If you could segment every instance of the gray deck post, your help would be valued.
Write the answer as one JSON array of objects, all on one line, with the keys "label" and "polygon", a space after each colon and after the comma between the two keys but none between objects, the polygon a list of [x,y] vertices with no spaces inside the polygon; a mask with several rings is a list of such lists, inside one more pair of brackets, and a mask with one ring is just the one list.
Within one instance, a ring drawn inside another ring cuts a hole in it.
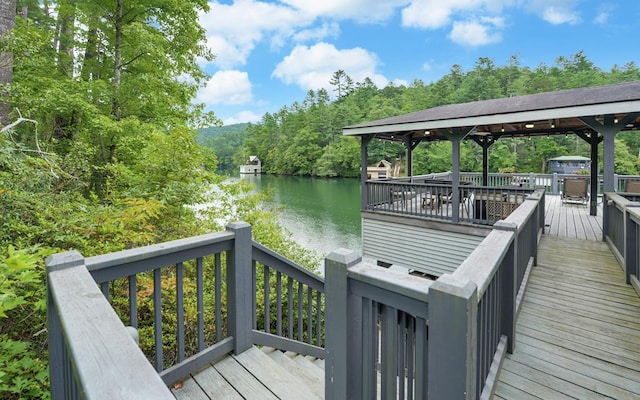
[{"label": "gray deck post", "polygon": [[[63,336],[61,323],[56,308],[53,304],[51,289],[47,281],[47,303],[48,325],[48,335],[50,388],[51,400],[65,399],[65,383],[66,379],[70,379],[72,377],[65,377],[65,371],[69,370],[64,363],[66,351]],[[45,262],[47,273],[67,268],[79,266],[84,264],[84,257],[76,251],[69,251],[48,256]]]},{"label": "gray deck post", "polygon": [[477,286],[469,281],[461,281],[445,273],[429,287],[429,329],[428,352],[428,399],[433,400],[450,400],[461,399],[470,400],[476,398],[476,377],[477,311],[478,303]]},{"label": "gray deck post", "polygon": [[[625,207],[624,216],[625,224],[624,229],[625,231],[624,236],[625,240],[624,247],[625,277],[625,281],[627,284],[631,284],[631,277],[634,273],[640,260],[638,260],[637,244],[638,242],[636,224],[632,219],[631,215],[627,209],[631,207],[635,208],[640,207],[640,202],[631,202]],[[639,279],[640,277],[635,277]]]},{"label": "gray deck post", "polygon": [[[496,229],[514,232],[514,239],[511,243],[503,261],[502,282],[503,286],[499,289],[502,295],[502,311],[500,316],[502,329],[500,333],[508,336],[507,349],[507,353],[512,353],[515,348],[516,340],[516,332],[517,310],[516,301],[520,284],[517,279],[519,275],[515,272],[518,270],[518,243],[519,239],[518,230],[518,226],[514,223],[503,221],[498,221],[492,226]],[[533,233],[534,239],[537,243],[537,223],[532,223],[535,233]]]},{"label": "gray deck post", "polygon": [[226,230],[235,233],[234,247],[229,256],[227,276],[227,286],[229,333],[234,339],[234,353],[239,354],[247,350],[253,345],[252,332],[253,313],[252,296],[254,290],[252,286],[252,240],[250,223],[236,222],[227,225]]},{"label": "gray deck post", "polygon": [[357,399],[361,398],[362,384],[362,366],[360,365],[362,358],[362,346],[361,342],[362,332],[362,308],[358,306],[356,299],[349,295],[347,269],[360,262],[361,258],[355,252],[344,249],[338,249],[327,256],[325,260],[325,299],[326,318],[325,322],[326,330],[325,346],[327,354],[325,362],[325,398],[329,400]]},{"label": "gray deck post", "polygon": [[558,185],[558,174],[554,172],[553,174],[551,186],[551,190],[552,194],[556,195],[559,194]]}]

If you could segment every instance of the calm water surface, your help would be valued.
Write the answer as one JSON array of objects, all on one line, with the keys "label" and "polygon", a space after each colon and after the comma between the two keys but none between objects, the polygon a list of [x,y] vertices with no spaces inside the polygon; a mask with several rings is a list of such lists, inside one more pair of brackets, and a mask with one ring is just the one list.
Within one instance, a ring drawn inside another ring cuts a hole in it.
[{"label": "calm water surface", "polygon": [[252,176],[242,177],[255,184],[257,190],[270,190],[273,194],[273,200],[275,204],[283,206],[280,217],[280,222],[291,231],[296,241],[305,247],[315,250],[321,255],[325,255],[338,248],[342,247],[362,253],[360,207],[360,179],[321,179],[302,177],[288,177],[263,175],[256,177]]}]

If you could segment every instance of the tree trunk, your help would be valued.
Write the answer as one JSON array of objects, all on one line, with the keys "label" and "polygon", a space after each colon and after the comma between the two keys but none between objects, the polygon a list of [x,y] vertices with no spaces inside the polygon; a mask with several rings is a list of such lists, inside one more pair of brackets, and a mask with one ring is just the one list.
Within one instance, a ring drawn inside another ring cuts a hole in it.
[{"label": "tree trunk", "polygon": [[[0,37],[3,37],[9,33],[15,26],[16,5],[16,0],[2,0],[0,3]],[[0,85],[9,84],[12,82],[13,72],[13,58],[11,53],[0,53]],[[8,102],[8,92],[4,89],[0,87],[0,125],[5,125],[9,123],[9,116],[10,108]]]},{"label": "tree trunk", "polygon": [[118,92],[121,82],[122,58],[123,27],[123,0],[117,0],[117,8],[114,16],[115,28],[114,60],[113,94],[112,105],[112,113],[116,120],[120,120],[120,107],[118,98],[119,96]]}]

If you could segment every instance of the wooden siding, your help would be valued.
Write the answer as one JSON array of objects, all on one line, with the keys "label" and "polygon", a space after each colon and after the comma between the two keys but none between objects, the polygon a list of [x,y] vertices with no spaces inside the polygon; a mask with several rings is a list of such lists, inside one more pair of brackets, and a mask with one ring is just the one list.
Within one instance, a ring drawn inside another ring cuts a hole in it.
[{"label": "wooden siding", "polygon": [[379,261],[404,267],[437,276],[454,271],[478,245],[485,237],[457,232],[452,232],[386,221],[363,218],[362,230],[363,244],[363,256],[372,258]]},{"label": "wooden siding", "polygon": [[624,284],[624,276],[619,265],[606,244],[602,242],[543,236],[539,250],[538,265],[533,268],[517,324],[515,352],[506,356],[495,393],[495,399],[566,399],[573,398],[596,399],[640,399],[640,299],[629,285]]}]

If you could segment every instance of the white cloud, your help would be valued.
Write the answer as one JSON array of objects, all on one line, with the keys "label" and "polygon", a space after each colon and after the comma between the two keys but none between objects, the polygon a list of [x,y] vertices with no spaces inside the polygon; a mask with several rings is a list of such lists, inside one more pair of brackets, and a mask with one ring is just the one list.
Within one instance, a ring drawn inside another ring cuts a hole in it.
[{"label": "white cloud", "polygon": [[217,57],[213,62],[224,68],[230,68],[240,65],[244,65],[248,56],[258,43],[268,39],[280,46],[283,42],[282,37],[290,36],[296,28],[308,25],[314,20],[287,6],[251,0],[238,0],[231,4],[222,4],[214,1],[210,3],[210,12],[200,15],[200,23],[207,32],[208,46]]},{"label": "white cloud", "polygon": [[454,22],[452,30],[449,35],[449,38],[454,42],[461,45],[476,47],[499,42],[502,38],[501,34],[494,29],[502,26],[502,20],[498,19],[482,19],[479,21]]},{"label": "white cloud", "polygon": [[602,25],[607,23],[609,19],[610,15],[611,14],[607,11],[602,11],[598,13],[593,22],[599,25]]},{"label": "white cloud", "polygon": [[197,100],[208,105],[219,104],[246,104],[252,100],[252,86],[247,73],[235,70],[217,71],[208,81],[206,87],[202,88],[198,93]]},{"label": "white cloud", "polygon": [[241,123],[248,123],[246,122],[256,123],[261,121],[263,115],[258,114],[251,111],[242,111],[231,117],[227,118],[223,122],[224,125],[231,125]]},{"label": "white cloud", "polygon": [[580,22],[579,14],[570,9],[561,7],[549,6],[544,9],[542,13],[542,18],[546,21],[552,24],[557,25],[568,23],[569,24],[576,24]]},{"label": "white cloud", "polygon": [[283,2],[293,7],[302,13],[312,18],[323,17],[327,17],[339,19],[351,19],[360,22],[382,22],[391,18],[397,7],[403,6],[410,2],[410,0],[377,0],[373,1],[369,0],[283,0]]},{"label": "white cloud", "polygon": [[331,23],[324,23],[320,26],[314,28],[303,30],[293,35],[293,39],[297,42],[304,42],[314,40],[321,40],[327,38],[327,37],[336,38],[340,35],[340,27],[338,23],[333,22]]},{"label": "white cloud", "polygon": [[379,63],[377,56],[361,48],[339,50],[329,43],[319,43],[310,47],[299,45],[294,48],[291,53],[278,64],[273,72],[272,76],[279,79],[288,84],[296,84],[305,90],[324,88],[331,92],[331,86],[329,82],[334,72],[341,69],[356,82],[360,82],[368,77],[379,87],[383,87],[388,83],[388,79],[376,72],[376,68]]},{"label": "white cloud", "polygon": [[496,15],[502,12],[503,8],[514,4],[516,0],[413,0],[411,4],[402,10],[402,26],[429,29],[436,29],[449,26],[456,17],[467,17],[471,14],[489,14]]}]

